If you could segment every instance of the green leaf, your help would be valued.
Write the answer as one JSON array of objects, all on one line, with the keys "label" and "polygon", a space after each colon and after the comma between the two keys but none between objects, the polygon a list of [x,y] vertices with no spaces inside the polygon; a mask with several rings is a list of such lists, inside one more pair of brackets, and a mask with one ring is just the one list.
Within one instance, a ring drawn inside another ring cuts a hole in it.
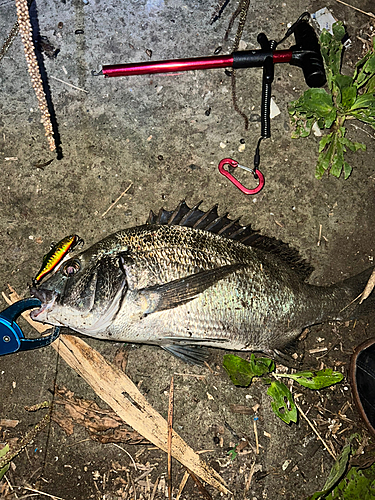
[{"label": "green leaf", "polygon": [[223,366],[234,385],[245,387],[249,385],[254,377],[260,377],[270,372],[274,371],[275,367],[274,361],[268,358],[262,357],[255,358],[254,354],[251,354],[249,362],[240,357],[232,354],[226,354],[223,359]]},{"label": "green leaf", "polygon": [[328,86],[331,92],[333,92],[335,74],[336,75],[340,74],[341,60],[341,55],[343,46],[341,41],[345,33],[345,29],[342,22],[337,22],[332,26],[333,36],[327,30],[323,30],[320,39],[320,44],[321,52],[324,62],[326,73]]},{"label": "green leaf", "polygon": [[324,89],[313,88],[307,90],[299,99],[290,103],[288,108],[292,124],[295,128],[295,132],[293,132],[293,137],[305,137],[309,135],[314,122],[317,122],[320,128],[330,128],[335,120],[337,115],[337,110],[334,105],[331,95],[327,93]]},{"label": "green leaf", "polygon": [[344,26],[342,22],[337,22],[333,24],[332,29],[334,40],[342,44],[342,40],[344,37],[346,33],[346,31]]},{"label": "green leaf", "polygon": [[344,172],[344,179],[346,180],[350,175],[352,171],[352,168],[345,160],[343,168]]},{"label": "green leaf", "polygon": [[341,137],[341,141],[345,146],[349,147],[350,150],[354,152],[358,151],[359,149],[364,150],[366,150],[366,145],[362,143],[356,142],[354,142],[350,140],[345,137],[343,137],[342,139]]},{"label": "green leaf", "polygon": [[230,449],[227,454],[228,454],[230,459],[233,460],[237,457],[238,453],[236,452],[236,448],[232,448],[234,449]]},{"label": "green leaf", "polygon": [[356,63],[356,69],[354,73],[353,78],[355,81],[359,81],[358,80],[360,73],[363,69],[363,67],[366,62],[371,56],[371,51],[367,52],[364,57]]},{"label": "green leaf", "polygon": [[[334,464],[332,468],[324,486],[322,490],[315,493],[309,500],[316,500],[324,498],[328,495],[344,476],[346,472],[352,450],[352,439],[359,437],[355,434],[350,436],[349,441],[343,448],[340,455]],[[363,500],[362,497],[352,497],[352,500],[355,500],[359,498]],[[335,499],[338,498],[335,494]]]},{"label": "green leaf", "polygon": [[325,147],[321,149],[318,159],[317,167],[322,168],[325,170],[329,170],[334,160],[336,151],[338,138],[336,134],[332,133],[331,140],[326,143]]},{"label": "green leaf", "polygon": [[[9,451],[9,446],[7,443],[0,451],[0,458],[4,457]],[[9,463],[6,465],[1,469],[0,470],[0,481],[4,475],[5,475],[9,468],[10,464]]]},{"label": "green leaf", "polygon": [[375,73],[375,54],[371,54],[364,66],[364,70],[368,73]]},{"label": "green leaf", "polygon": [[359,88],[363,87],[365,85],[367,86],[369,81],[375,73],[375,54],[369,51],[362,60],[358,62],[354,76],[356,86]]},{"label": "green leaf", "polygon": [[329,171],[330,174],[338,178],[343,171],[344,175],[344,178],[347,179],[351,173],[352,169],[349,164],[345,161],[344,156],[347,147],[353,151],[363,150],[367,149],[365,145],[361,143],[351,141],[344,136],[346,132],[346,128],[342,126],[335,129],[335,131],[323,137],[322,138],[319,144],[319,155],[315,175],[316,179],[321,179],[323,176],[325,171]]},{"label": "green leaf", "polygon": [[333,133],[326,134],[328,135],[323,136],[319,143],[319,152],[323,151],[324,148],[332,141]]},{"label": "green leaf", "polygon": [[310,134],[312,126],[315,120],[314,118],[306,119],[308,120],[298,119],[294,116],[291,119],[292,124],[295,128],[295,129],[292,133],[292,138],[306,137]]},{"label": "green leaf", "polygon": [[305,91],[299,104],[303,106],[308,118],[311,114],[318,118],[327,118],[336,113],[331,95],[327,93],[324,89],[320,88],[312,88]]},{"label": "green leaf", "polygon": [[368,124],[373,128],[375,129],[375,113],[370,110],[362,109],[362,110],[351,112],[351,115],[361,121]]},{"label": "green leaf", "polygon": [[337,113],[336,108],[326,119],[324,123],[324,127],[327,129],[330,129],[334,123],[336,119],[337,115]]},{"label": "green leaf", "polygon": [[356,110],[363,108],[367,109],[370,107],[375,107],[375,96],[372,94],[364,93],[366,94],[359,95],[352,106],[349,111]]},{"label": "green leaf", "polygon": [[323,166],[322,163],[323,162],[319,162],[319,158],[318,160],[315,172],[315,178],[319,180],[321,180],[326,170]]},{"label": "green leaf", "polygon": [[326,498],[326,500],[355,500],[359,499],[364,500],[373,500],[375,497],[375,465],[365,470],[361,470],[358,468],[354,468],[350,469],[346,476]]},{"label": "green leaf", "polygon": [[357,89],[353,82],[353,78],[348,76],[339,74],[334,77],[334,80],[339,90],[338,102],[344,110],[350,109],[353,105],[356,99],[357,95]]},{"label": "green leaf", "polygon": [[336,148],[332,155],[331,164],[330,174],[338,178],[340,177],[344,162],[344,148],[342,143],[339,137],[338,136],[335,142]]},{"label": "green leaf", "polygon": [[374,93],[375,91],[375,75],[374,75],[367,81],[366,88],[366,92],[369,93]]},{"label": "green leaf", "polygon": [[301,385],[308,388],[318,390],[333,385],[342,381],[344,375],[339,372],[336,372],[331,369],[323,369],[325,370],[315,371],[316,372],[306,371],[300,372],[293,374],[284,374],[281,376],[293,379]]},{"label": "green leaf", "polygon": [[293,399],[292,395],[287,387],[282,383],[276,380],[271,383],[271,385],[267,391],[267,394],[273,398],[273,401],[271,402],[271,406],[275,414],[282,420],[288,424],[291,422],[297,422],[297,410],[295,405]]}]

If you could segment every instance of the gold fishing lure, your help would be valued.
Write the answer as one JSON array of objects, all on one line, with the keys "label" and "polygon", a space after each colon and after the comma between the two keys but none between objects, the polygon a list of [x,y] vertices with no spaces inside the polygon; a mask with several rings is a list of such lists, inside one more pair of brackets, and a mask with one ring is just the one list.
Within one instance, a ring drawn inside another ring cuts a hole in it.
[{"label": "gold fishing lure", "polygon": [[39,271],[36,276],[33,280],[33,284],[35,285],[54,269],[55,269],[58,264],[62,262],[66,255],[70,252],[79,244],[83,244],[83,240],[79,236],[75,235],[71,235],[64,238],[52,247],[50,251],[45,255],[44,254],[42,265]]}]

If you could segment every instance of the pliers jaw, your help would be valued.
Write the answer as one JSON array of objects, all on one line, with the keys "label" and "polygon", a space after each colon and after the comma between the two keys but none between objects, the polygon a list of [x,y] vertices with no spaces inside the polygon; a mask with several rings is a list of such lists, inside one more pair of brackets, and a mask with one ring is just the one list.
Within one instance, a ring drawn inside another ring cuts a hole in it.
[{"label": "pliers jaw", "polygon": [[60,331],[60,327],[54,327],[53,331],[50,335],[33,339],[26,339],[23,334],[22,330],[16,322],[17,317],[24,311],[41,306],[41,301],[34,297],[17,301],[16,302],[0,313],[0,355],[11,354],[20,351],[24,351],[44,347],[52,343],[59,335]]}]

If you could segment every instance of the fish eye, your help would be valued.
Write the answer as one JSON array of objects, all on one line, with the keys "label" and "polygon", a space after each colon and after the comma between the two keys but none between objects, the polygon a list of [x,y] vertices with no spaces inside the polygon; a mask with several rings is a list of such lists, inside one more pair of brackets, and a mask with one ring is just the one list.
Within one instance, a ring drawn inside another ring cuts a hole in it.
[{"label": "fish eye", "polygon": [[64,264],[62,268],[62,272],[65,276],[70,277],[77,273],[80,270],[81,266],[80,262],[76,259],[73,259],[68,261]]}]

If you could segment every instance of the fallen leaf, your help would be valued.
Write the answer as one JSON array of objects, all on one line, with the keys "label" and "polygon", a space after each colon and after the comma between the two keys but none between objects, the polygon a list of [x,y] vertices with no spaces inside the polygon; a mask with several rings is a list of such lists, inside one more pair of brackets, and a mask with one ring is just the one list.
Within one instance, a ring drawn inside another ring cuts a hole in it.
[{"label": "fallen leaf", "polygon": [[13,428],[17,426],[19,422],[19,420],[4,419],[0,419],[0,427],[8,427]]},{"label": "fallen leaf", "polygon": [[52,415],[52,420],[56,423],[69,435],[74,434],[74,425],[80,425],[85,427],[91,439],[103,443],[116,443],[121,442],[131,444],[148,444],[149,441],[125,424],[121,418],[112,410],[102,409],[93,401],[75,397],[74,393],[64,388],[57,388],[56,392],[55,409]]},{"label": "fallen leaf", "polygon": [[363,292],[362,293],[361,298],[359,304],[362,304],[363,301],[367,299],[373,290],[375,286],[375,269],[374,269],[367,283]]},{"label": "fallen leaf", "polygon": [[125,374],[128,359],[129,351],[126,349],[120,348],[115,354],[114,358],[113,359],[113,364],[123,371]]}]

